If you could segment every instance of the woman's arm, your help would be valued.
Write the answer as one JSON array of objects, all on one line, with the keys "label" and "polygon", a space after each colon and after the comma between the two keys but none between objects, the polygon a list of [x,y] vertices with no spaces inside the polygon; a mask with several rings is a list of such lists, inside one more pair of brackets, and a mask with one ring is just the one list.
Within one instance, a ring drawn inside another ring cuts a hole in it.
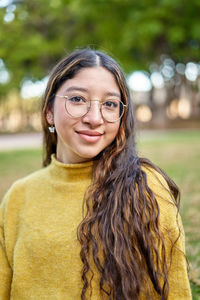
[{"label": "woman's arm", "polygon": [[4,220],[5,212],[5,208],[6,196],[0,206],[0,299],[3,300],[9,300],[10,298],[10,291],[12,276],[12,271],[10,266],[8,260],[6,252],[5,237],[4,227],[5,219]]},{"label": "woman's arm", "polygon": [[[169,293],[168,300],[190,300],[192,299],[190,287],[187,270],[187,262],[185,254],[185,238],[184,231],[180,215],[179,216],[178,210],[174,202],[168,186],[165,180],[159,173],[154,170],[150,169],[145,169],[145,173],[147,174],[147,179],[149,187],[151,188],[155,195],[159,206],[159,223],[160,229],[164,235],[164,239],[166,251],[167,262],[169,269],[169,274],[168,278],[169,284]],[[172,247],[173,243],[175,245]]]},{"label": "woman's arm", "polygon": [[[178,223],[176,228],[164,232],[166,251],[167,256],[168,260],[168,265],[170,265],[169,272],[169,296],[168,300],[188,300],[192,299],[189,282],[187,270],[187,263],[185,253],[185,236],[180,216],[179,214],[177,222]],[[171,249],[172,245],[176,240],[176,242],[173,248],[171,254]]]}]

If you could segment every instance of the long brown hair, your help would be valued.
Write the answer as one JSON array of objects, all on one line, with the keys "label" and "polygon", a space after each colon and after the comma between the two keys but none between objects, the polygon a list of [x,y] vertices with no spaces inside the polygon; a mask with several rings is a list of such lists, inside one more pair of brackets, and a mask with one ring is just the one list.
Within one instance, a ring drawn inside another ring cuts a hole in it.
[{"label": "long brown hair", "polygon": [[81,298],[86,300],[86,293],[90,283],[89,272],[93,273],[91,263],[91,257],[99,276],[99,288],[104,298],[121,300],[138,299],[141,292],[145,293],[146,299],[152,299],[148,281],[150,281],[155,293],[161,299],[166,300],[169,292],[168,275],[169,267],[167,263],[164,237],[159,227],[159,206],[155,195],[148,185],[146,174],[142,167],[156,170],[164,177],[169,187],[174,202],[178,209],[179,201],[179,192],[177,187],[163,171],[146,159],[137,157],[134,134],[135,125],[131,99],[124,75],[119,66],[111,57],[102,52],[89,49],[75,51],[58,63],[51,73],[44,97],[42,109],[42,119],[44,135],[44,167],[50,163],[52,153],[56,153],[57,135],[49,132],[46,118],[47,108],[53,103],[56,92],[63,82],[75,76],[80,69],[100,65],[112,73],[121,91],[121,99],[128,107],[122,117],[119,131],[114,141],[95,158],[92,183],[88,188],[85,195],[86,211],[85,217],[78,228],[78,238],[81,244],[81,259],[83,263],[82,279],[83,283]]}]

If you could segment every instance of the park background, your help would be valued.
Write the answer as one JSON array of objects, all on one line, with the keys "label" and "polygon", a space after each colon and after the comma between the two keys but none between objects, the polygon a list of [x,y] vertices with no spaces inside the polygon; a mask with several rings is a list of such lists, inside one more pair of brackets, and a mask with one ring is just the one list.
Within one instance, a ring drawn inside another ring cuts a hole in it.
[{"label": "park background", "polygon": [[[200,0],[140,0],[37,0],[0,0],[0,194],[1,198],[13,181],[41,167],[42,154],[41,141],[40,107],[42,95],[48,79],[48,75],[53,66],[64,56],[76,48],[89,47],[102,50],[113,56],[124,69],[132,96],[137,123],[137,135],[138,153],[149,158],[166,171],[179,186],[181,191],[181,213],[186,235],[186,248],[189,265],[189,276],[194,300],[200,299],[200,169],[200,11]],[[36,136],[38,142],[25,144],[21,143],[21,149],[16,149],[14,141],[28,135],[34,142]],[[11,140],[12,146],[7,148],[2,145],[6,138]]]}]

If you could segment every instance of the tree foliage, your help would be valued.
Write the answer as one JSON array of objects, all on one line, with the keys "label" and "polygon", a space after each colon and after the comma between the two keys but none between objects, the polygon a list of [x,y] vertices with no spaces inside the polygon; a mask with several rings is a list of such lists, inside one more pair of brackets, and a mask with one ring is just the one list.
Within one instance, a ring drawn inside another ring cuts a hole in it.
[{"label": "tree foliage", "polygon": [[[89,46],[103,50],[111,54],[120,61],[123,68],[128,72],[140,68],[147,69],[152,62],[160,62],[161,54],[167,54],[176,62],[198,61],[200,52],[200,0],[194,0],[122,0],[30,0],[12,0],[8,5],[0,9],[0,57],[4,62],[11,75],[11,81],[2,88],[0,93],[5,93],[12,88],[19,89],[24,78],[40,79],[45,76],[56,62],[63,56],[75,48]],[[8,19],[14,15],[14,20]]]}]

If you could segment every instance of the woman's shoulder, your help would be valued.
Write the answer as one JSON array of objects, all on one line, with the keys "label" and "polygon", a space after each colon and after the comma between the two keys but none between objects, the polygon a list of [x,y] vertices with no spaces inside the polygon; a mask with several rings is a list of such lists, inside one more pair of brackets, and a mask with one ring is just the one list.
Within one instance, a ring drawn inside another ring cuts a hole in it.
[{"label": "woman's shoulder", "polygon": [[152,167],[150,166],[144,165],[143,164],[142,169],[145,173],[147,177],[147,181],[149,185],[154,187],[154,189],[163,191],[164,190],[170,190],[168,184],[166,180],[162,174]]},{"label": "woman's shoulder", "polygon": [[26,190],[32,188],[30,187],[37,188],[47,179],[48,167],[44,168],[42,168],[22,178],[18,179],[13,183],[4,196],[2,200],[2,206],[4,203],[4,205],[12,200],[12,198],[14,198],[16,202],[16,199],[21,199]]},{"label": "woman's shoulder", "polygon": [[155,194],[161,196],[162,196],[163,194],[164,198],[167,196],[167,199],[164,199],[171,203],[174,203],[174,200],[169,186],[166,180],[162,174],[157,170],[150,166],[143,165],[142,167],[142,171],[146,174],[147,183],[154,193]]},{"label": "woman's shoulder", "polygon": [[44,168],[39,169],[27,175],[26,176],[15,181],[11,187],[11,188],[13,187],[14,188],[18,186],[23,187],[21,186],[29,185],[33,183],[35,184],[40,182],[41,184],[41,179],[45,178],[47,175],[48,171],[48,167],[44,167]]}]

